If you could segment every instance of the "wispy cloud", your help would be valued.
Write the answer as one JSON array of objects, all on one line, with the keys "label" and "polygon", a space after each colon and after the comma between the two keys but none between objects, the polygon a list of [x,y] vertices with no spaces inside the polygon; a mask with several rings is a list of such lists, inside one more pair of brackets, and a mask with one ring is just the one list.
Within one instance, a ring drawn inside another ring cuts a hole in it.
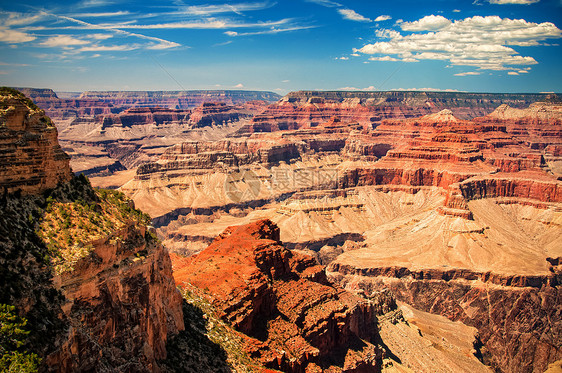
[{"label": "wispy cloud", "polygon": [[28,33],[16,30],[8,29],[0,26],[0,42],[4,42],[12,44],[16,44],[28,42],[32,41],[36,39],[36,37]]},{"label": "wispy cloud", "polygon": [[128,15],[131,13],[127,11],[117,11],[115,12],[102,12],[96,13],[90,12],[92,13],[79,13],[71,14],[68,16],[79,18],[91,18],[112,17],[116,17]]},{"label": "wispy cloud", "polygon": [[458,66],[474,66],[484,70],[517,70],[524,66],[538,64],[532,56],[522,56],[511,46],[540,46],[544,40],[562,37],[562,31],[550,22],[539,23],[529,22],[519,18],[515,20],[493,16],[482,17],[476,16],[462,20],[452,21],[442,16],[431,15],[413,22],[404,22],[398,25],[404,31],[411,33],[403,34],[395,30],[380,29],[376,31],[376,36],[389,41],[379,41],[353,50],[364,54],[389,56],[405,62],[411,62],[423,60],[442,60]]},{"label": "wispy cloud", "polygon": [[[150,8],[150,12],[134,11],[129,10],[115,11],[107,7],[114,2],[107,0],[83,0],[66,13],[63,6],[56,7],[56,11],[40,10],[30,13],[0,12],[0,41],[14,45],[36,41],[30,46],[44,48],[57,48],[65,51],[69,57],[77,58],[81,52],[112,52],[142,49],[149,50],[161,50],[188,47],[175,40],[159,37],[156,30],[180,30],[184,29],[203,30],[225,30],[228,36],[260,35],[281,33],[308,29],[316,26],[303,25],[297,20],[290,18],[271,20],[261,20],[256,17],[249,17],[245,13],[266,9],[276,5],[275,1],[266,1],[214,4],[210,5],[186,5],[182,2],[173,6],[157,6]],[[96,31],[90,34],[83,34],[87,30]],[[146,34],[143,30],[151,30],[150,35]],[[248,30],[244,32],[233,31],[240,29]],[[55,54],[46,53],[49,57]]]},{"label": "wispy cloud", "polygon": [[492,4],[513,4],[528,5],[539,2],[541,0],[489,0],[489,3]]},{"label": "wispy cloud", "polygon": [[90,44],[90,41],[85,40],[76,38],[68,35],[58,35],[47,38],[44,42],[40,43],[41,46],[50,47],[61,47],[81,45]]},{"label": "wispy cloud", "polygon": [[338,9],[338,12],[342,15],[344,19],[361,22],[371,22],[371,19],[365,17],[359,14],[353,10],[351,9]]},{"label": "wispy cloud", "polygon": [[471,71],[472,72],[468,72],[458,73],[454,74],[454,76],[466,76],[481,75],[481,72],[477,72]]},{"label": "wispy cloud", "polygon": [[266,9],[274,6],[277,2],[269,2],[250,3],[226,4],[210,5],[190,6],[180,7],[174,14],[195,15],[203,15],[207,16],[216,14],[227,13],[233,13],[241,15],[245,12],[250,11],[254,11]]},{"label": "wispy cloud", "polygon": [[305,0],[306,2],[313,3],[323,6],[328,7],[339,7],[343,6],[342,4],[329,0]]},{"label": "wispy cloud", "polygon": [[224,34],[232,37],[247,36],[257,35],[272,34],[276,34],[285,32],[298,31],[302,30],[307,29],[315,28],[317,26],[294,26],[296,27],[278,28],[274,28],[267,30],[258,31],[252,32],[238,32],[229,30],[224,32]]}]

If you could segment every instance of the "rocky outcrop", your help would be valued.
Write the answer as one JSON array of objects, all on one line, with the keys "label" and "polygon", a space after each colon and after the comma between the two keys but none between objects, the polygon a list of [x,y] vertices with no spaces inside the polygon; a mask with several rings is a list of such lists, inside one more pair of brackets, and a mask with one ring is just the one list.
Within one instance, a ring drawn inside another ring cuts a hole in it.
[{"label": "rocky outcrop", "polygon": [[313,258],[284,249],[279,240],[279,228],[270,221],[263,220],[245,226],[228,228],[206,249],[196,256],[188,258],[174,257],[174,276],[178,285],[188,283],[208,292],[221,317],[247,336],[246,350],[261,361],[268,367],[288,372],[298,372],[324,370],[349,372],[370,371],[380,369],[382,350],[373,344],[377,334],[375,308],[370,302],[328,284],[321,266],[317,265]]},{"label": "rocky outcrop", "polygon": [[57,130],[49,117],[32,102],[19,92],[8,88],[0,88],[0,187],[6,192],[12,192],[19,190],[26,194],[36,194],[50,188],[54,188],[60,182],[68,181],[71,177],[69,158],[62,150],[57,140]]},{"label": "rocky outcrop", "polygon": [[139,371],[151,372],[158,371],[157,360],[166,359],[166,343],[168,335],[176,334],[184,328],[180,294],[175,288],[172,277],[171,264],[168,254],[146,227],[132,224],[106,237],[92,242],[93,250],[90,254],[77,262],[72,271],[62,273],[54,279],[55,285],[61,289],[66,301],[62,308],[71,325],[64,342],[58,351],[47,358],[47,363],[51,369],[61,372],[100,370]]},{"label": "rocky outcrop", "polygon": [[0,184],[5,189],[0,203],[2,243],[0,250],[3,283],[0,302],[16,305],[19,313],[28,319],[33,336],[27,346],[43,358],[42,370],[62,372],[91,371],[116,371],[159,372],[158,360],[166,359],[166,339],[183,329],[182,300],[172,278],[170,258],[153,233],[146,226],[150,218],[135,208],[122,194],[108,191],[94,190],[84,176],[73,177],[70,171],[69,158],[58,145],[56,129],[49,118],[22,94],[11,89],[2,88],[0,133],[2,138]]}]

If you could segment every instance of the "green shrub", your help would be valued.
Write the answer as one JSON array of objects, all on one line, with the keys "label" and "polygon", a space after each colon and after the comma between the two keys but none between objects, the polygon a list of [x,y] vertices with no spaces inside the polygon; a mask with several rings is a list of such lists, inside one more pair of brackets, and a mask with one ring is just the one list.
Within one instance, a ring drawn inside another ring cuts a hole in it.
[{"label": "green shrub", "polygon": [[15,311],[15,307],[10,305],[0,304],[0,372],[37,372],[41,360],[36,354],[24,350],[29,332],[26,330],[27,320],[16,315]]}]

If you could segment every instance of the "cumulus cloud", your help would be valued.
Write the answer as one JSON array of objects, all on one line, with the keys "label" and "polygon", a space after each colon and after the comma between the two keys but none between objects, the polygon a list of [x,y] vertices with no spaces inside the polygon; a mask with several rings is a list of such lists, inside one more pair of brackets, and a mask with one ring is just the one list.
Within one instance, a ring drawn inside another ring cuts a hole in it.
[{"label": "cumulus cloud", "polygon": [[430,15],[422,18],[422,19],[412,22],[405,22],[401,23],[401,28],[406,31],[433,31],[441,29],[447,26],[451,25],[451,21],[444,17],[439,15]]},{"label": "cumulus cloud", "polygon": [[351,9],[338,9],[338,12],[342,15],[344,19],[361,22],[371,22],[371,20],[359,14],[353,10]]},{"label": "cumulus cloud", "polygon": [[442,60],[458,66],[471,66],[489,70],[517,70],[524,66],[538,64],[532,56],[521,56],[512,46],[539,46],[544,40],[562,37],[562,31],[552,23],[548,22],[540,23],[528,22],[522,19],[501,18],[497,16],[476,16],[454,21],[449,20],[442,16],[431,15],[413,22],[403,22],[399,26],[406,34],[393,30],[382,29],[376,30],[375,35],[381,39],[389,39],[365,45],[352,51],[364,54],[390,56],[405,62],[413,62],[421,60]]},{"label": "cumulus cloud", "polygon": [[541,0],[489,0],[489,3],[492,4],[515,4],[528,5],[539,2]]},{"label": "cumulus cloud", "polygon": [[510,71],[509,70],[508,75],[519,75],[519,73],[515,71]]},{"label": "cumulus cloud", "polygon": [[244,85],[241,83],[240,83],[236,85],[235,84],[234,88],[244,88]]}]

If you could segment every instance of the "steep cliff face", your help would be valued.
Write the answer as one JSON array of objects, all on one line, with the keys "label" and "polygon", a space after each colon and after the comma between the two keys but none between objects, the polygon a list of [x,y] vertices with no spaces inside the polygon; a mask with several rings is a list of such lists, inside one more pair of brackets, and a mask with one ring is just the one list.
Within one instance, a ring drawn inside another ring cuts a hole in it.
[{"label": "steep cliff face", "polygon": [[60,288],[66,299],[61,308],[71,325],[59,350],[49,356],[46,361],[51,369],[62,372],[97,370],[140,371],[159,371],[157,361],[167,358],[166,343],[168,336],[176,334],[184,328],[180,294],[174,286],[169,256],[146,227],[132,224],[115,231],[109,236],[92,242],[93,249],[88,255],[75,263],[73,270],[62,273],[54,278],[55,285]]},{"label": "steep cliff face", "polygon": [[[56,132],[49,119],[22,95],[12,90],[3,90],[4,95],[0,128],[12,137],[6,136],[7,154],[32,154],[33,158],[18,163],[7,156],[0,165],[6,170],[14,169],[29,180],[40,180],[36,183],[19,181],[15,183],[8,173],[0,181],[5,190],[0,202],[2,242],[0,252],[2,278],[0,302],[15,305],[19,314],[28,318],[31,331],[28,345],[21,347],[37,352],[43,359],[42,369],[49,371],[159,371],[157,360],[166,359],[166,339],[184,328],[180,297],[174,284],[169,256],[153,234],[146,227],[150,219],[120,193],[93,189],[85,177],[71,177],[68,157],[58,146]],[[20,188],[24,193],[9,193]],[[53,152],[59,152],[59,157],[53,157]],[[19,138],[14,142],[14,131]],[[44,131],[50,135],[46,141]]]},{"label": "steep cliff face", "polygon": [[0,187],[9,192],[13,192],[19,189],[26,194],[35,194],[54,187],[60,182],[68,181],[71,177],[69,158],[62,150],[57,141],[57,130],[50,118],[46,117],[44,111],[40,109],[22,94],[17,91],[6,88],[0,88]]},{"label": "steep cliff face", "polygon": [[220,311],[221,317],[247,336],[245,349],[268,367],[288,372],[300,372],[327,369],[331,371],[358,372],[380,369],[382,350],[373,344],[377,335],[377,324],[374,304],[331,285],[326,280],[322,267],[317,265],[313,258],[287,250],[280,244],[278,227],[268,220],[262,220],[245,226],[228,228],[205,250],[195,257],[187,258],[174,257],[174,276],[178,285],[189,284],[205,290],[212,296],[212,302]]}]

